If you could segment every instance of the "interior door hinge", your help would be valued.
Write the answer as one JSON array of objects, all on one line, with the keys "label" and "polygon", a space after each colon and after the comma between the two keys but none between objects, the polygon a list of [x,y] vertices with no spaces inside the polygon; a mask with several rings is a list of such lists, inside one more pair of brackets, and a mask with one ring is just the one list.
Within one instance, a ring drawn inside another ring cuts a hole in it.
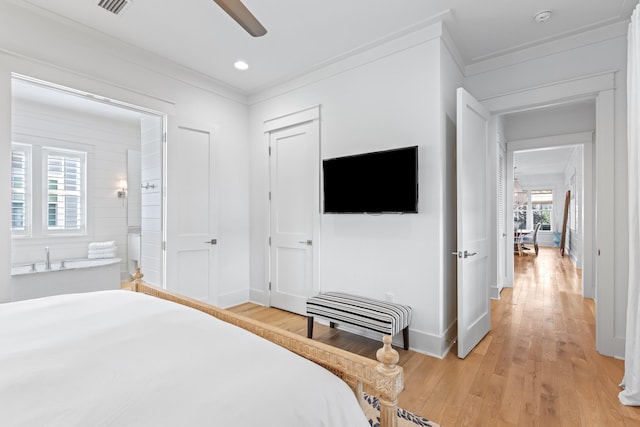
[{"label": "interior door hinge", "polygon": [[270,283],[269,281],[268,286],[269,291],[271,291],[271,281]]},{"label": "interior door hinge", "polygon": [[269,145],[268,150],[268,155],[271,156],[271,148]]},{"label": "interior door hinge", "polygon": [[268,200],[271,201],[271,191],[269,191],[268,194]]},{"label": "interior door hinge", "polygon": [[167,134],[165,131],[163,134],[163,143],[166,143],[167,141]]},{"label": "interior door hinge", "polygon": [[268,243],[270,247],[271,245],[271,236],[268,237]]},{"label": "interior door hinge", "polygon": [[165,251],[166,251],[166,241],[162,241],[162,250]]}]

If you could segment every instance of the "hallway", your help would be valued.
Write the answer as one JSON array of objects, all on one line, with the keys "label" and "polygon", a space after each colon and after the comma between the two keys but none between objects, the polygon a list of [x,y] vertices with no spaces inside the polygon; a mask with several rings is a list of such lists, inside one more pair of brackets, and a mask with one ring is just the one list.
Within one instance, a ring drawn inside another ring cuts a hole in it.
[{"label": "hallway", "polygon": [[[503,289],[500,300],[492,300],[492,330],[464,361],[457,358],[455,346],[443,360],[399,348],[400,364],[405,370],[405,391],[400,395],[399,406],[447,426],[640,426],[640,408],[626,407],[618,402],[619,383],[623,374],[623,362],[597,354],[594,342],[594,302],[581,296],[580,271],[575,269],[567,257],[560,257],[558,249],[541,247],[538,258],[531,254],[521,257],[515,256],[516,282],[513,289]],[[315,339],[374,359],[379,342],[316,323]],[[231,310],[306,335],[306,318],[279,310],[248,303],[236,307]]]}]

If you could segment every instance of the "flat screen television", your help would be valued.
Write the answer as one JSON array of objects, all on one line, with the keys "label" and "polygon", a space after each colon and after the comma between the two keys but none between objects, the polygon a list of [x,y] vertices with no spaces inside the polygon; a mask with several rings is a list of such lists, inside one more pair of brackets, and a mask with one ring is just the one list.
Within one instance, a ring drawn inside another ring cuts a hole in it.
[{"label": "flat screen television", "polygon": [[324,213],[367,213],[371,214],[394,213],[418,213],[418,146],[388,150],[328,159],[323,160]]}]

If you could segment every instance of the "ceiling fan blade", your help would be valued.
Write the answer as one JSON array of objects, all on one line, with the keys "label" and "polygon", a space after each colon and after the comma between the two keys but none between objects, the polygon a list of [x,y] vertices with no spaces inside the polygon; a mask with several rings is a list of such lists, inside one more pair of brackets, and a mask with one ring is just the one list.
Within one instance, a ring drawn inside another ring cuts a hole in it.
[{"label": "ceiling fan blade", "polygon": [[245,6],[240,0],[214,0],[223,10],[241,26],[251,35],[254,37],[259,37],[265,35],[267,31],[257,19]]}]

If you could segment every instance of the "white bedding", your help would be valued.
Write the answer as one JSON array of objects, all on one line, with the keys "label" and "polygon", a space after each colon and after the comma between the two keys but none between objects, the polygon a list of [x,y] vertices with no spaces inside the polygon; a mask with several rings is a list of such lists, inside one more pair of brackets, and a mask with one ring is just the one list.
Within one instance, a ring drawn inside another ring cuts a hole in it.
[{"label": "white bedding", "polygon": [[0,426],[214,426],[301,427],[305,426],[352,427],[369,426],[350,388],[331,373],[296,355],[248,332],[186,307],[145,295],[124,291],[106,291],[92,293],[64,295],[0,305]]}]

